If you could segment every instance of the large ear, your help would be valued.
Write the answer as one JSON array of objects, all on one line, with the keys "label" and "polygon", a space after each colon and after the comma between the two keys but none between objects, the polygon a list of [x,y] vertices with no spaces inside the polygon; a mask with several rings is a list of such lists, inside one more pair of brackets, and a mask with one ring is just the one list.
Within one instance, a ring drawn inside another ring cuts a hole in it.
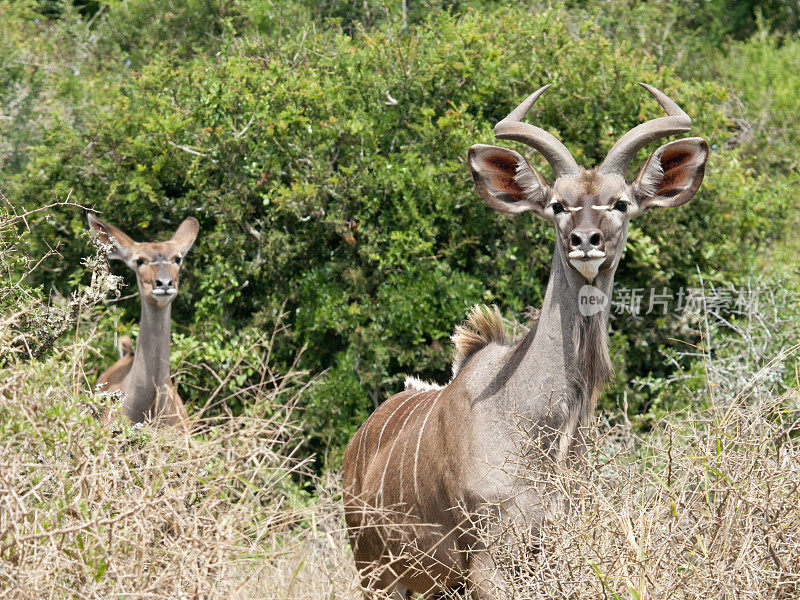
[{"label": "large ear", "polygon": [[103,244],[112,246],[112,249],[107,256],[111,259],[116,259],[128,262],[135,248],[136,243],[120,229],[103,221],[95,216],[92,212],[88,212],[87,217],[90,228],[98,237]]},{"label": "large ear", "polygon": [[530,210],[541,214],[545,207],[550,190],[546,181],[527,161],[522,155],[515,151],[502,147],[479,144],[475,144],[468,151],[468,162],[477,190],[488,206],[499,211],[509,213],[518,213]]},{"label": "large ear", "polygon": [[192,246],[199,232],[199,223],[195,217],[189,217],[183,221],[172,236],[171,241],[175,242],[181,255],[185,255]]},{"label": "large ear", "polygon": [[708,145],[704,139],[695,137],[678,140],[666,144],[657,149],[646,162],[633,184],[633,190],[640,208],[644,210],[655,207],[677,207],[690,201],[701,185],[709,152]]}]

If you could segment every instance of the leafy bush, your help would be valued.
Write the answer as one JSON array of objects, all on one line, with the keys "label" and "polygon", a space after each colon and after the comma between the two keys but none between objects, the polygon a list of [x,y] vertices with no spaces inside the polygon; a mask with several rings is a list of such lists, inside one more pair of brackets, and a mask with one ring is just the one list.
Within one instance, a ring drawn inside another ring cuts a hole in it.
[{"label": "leafy bush", "polygon": [[781,44],[776,38],[767,36],[763,31],[747,41],[731,44],[726,59],[720,62],[720,69],[735,91],[740,105],[740,116],[747,120],[742,143],[752,143],[754,152],[753,167],[757,169],[767,168],[800,170],[794,149],[800,144],[800,121],[797,115],[797,99],[800,94],[800,39],[785,40]]},{"label": "leafy bush", "polygon": [[720,74],[715,69],[715,59],[729,42],[746,40],[759,32],[767,32],[776,39],[796,33],[800,24],[800,7],[792,0],[697,0],[642,2],[635,0],[569,0],[565,3],[576,13],[592,16],[611,37],[627,39],[644,47],[688,76],[710,78]]},{"label": "leafy bush", "polygon": [[[59,119],[48,129],[44,143],[31,149],[26,168],[11,180],[11,197],[24,206],[36,206],[43,197],[74,195],[140,240],[158,238],[191,213],[201,221],[201,236],[192,251],[175,316],[197,347],[235,349],[244,330],[269,328],[286,308],[293,333],[282,341],[277,358],[286,363],[307,346],[299,367],[329,374],[308,399],[303,416],[315,451],[340,448],[365,415],[410,372],[441,381],[448,377],[448,336],[472,302],[497,302],[511,317],[540,302],[549,267],[554,235],[546,224],[493,215],[478,199],[463,161],[467,148],[474,142],[494,142],[490,128],[535,87],[545,81],[556,84],[530,118],[558,133],[580,163],[595,164],[622,133],[661,109],[635,82],[643,79],[667,90],[695,119],[694,133],[705,136],[714,148],[703,190],[690,207],[646,217],[635,224],[618,281],[632,288],[644,281],[674,289],[692,280],[698,268],[721,282],[736,278],[753,266],[757,250],[780,231],[771,214],[782,206],[782,183],[742,173],[739,152],[723,149],[732,127],[719,107],[728,94],[718,84],[683,81],[632,44],[614,42],[588,21],[575,31],[564,11],[508,9],[489,15],[471,11],[461,17],[440,13],[401,33],[389,25],[351,37],[332,31],[279,40],[257,37],[226,42],[214,61],[156,59],[127,81],[104,90],[104,102],[79,125]],[[614,353],[624,378],[659,369],[658,349],[675,330],[669,318],[618,323]],[[72,240],[85,229],[84,215],[64,210],[35,228],[32,254],[56,244],[64,258],[48,262],[43,284],[61,284],[87,249]],[[127,303],[123,322],[131,323],[138,313],[135,300]],[[181,394],[198,403],[202,394],[182,388]],[[213,390],[211,380],[198,386]]]}]

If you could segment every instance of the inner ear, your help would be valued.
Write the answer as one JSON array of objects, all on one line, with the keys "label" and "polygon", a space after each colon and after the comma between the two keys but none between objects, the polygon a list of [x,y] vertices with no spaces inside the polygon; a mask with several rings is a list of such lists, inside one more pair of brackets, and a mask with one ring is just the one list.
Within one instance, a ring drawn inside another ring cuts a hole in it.
[{"label": "inner ear", "polygon": [[172,236],[171,241],[175,242],[181,255],[185,255],[189,250],[193,244],[199,232],[199,223],[195,217],[189,217],[184,220]]},{"label": "inner ear", "polygon": [[476,188],[488,206],[496,210],[507,213],[518,213],[531,210],[540,214],[543,212],[549,192],[549,186],[542,176],[532,167],[522,155],[515,151],[502,147],[480,144],[476,144],[469,149],[468,162]]},{"label": "inner ear", "polygon": [[108,258],[113,259],[122,260],[127,262],[132,255],[137,244],[119,228],[103,221],[89,211],[87,218],[90,228],[97,236],[101,243],[112,246],[112,250],[108,254]]},{"label": "inner ear", "polygon": [[640,172],[633,184],[635,195],[641,209],[645,210],[654,207],[677,207],[690,201],[701,185],[708,156],[708,144],[701,138],[686,138],[663,145],[653,153]]}]

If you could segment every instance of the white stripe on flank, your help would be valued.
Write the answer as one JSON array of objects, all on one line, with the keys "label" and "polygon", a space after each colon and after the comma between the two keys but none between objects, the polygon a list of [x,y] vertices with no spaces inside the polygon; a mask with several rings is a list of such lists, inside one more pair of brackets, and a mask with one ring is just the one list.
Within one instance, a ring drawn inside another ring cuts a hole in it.
[{"label": "white stripe on flank", "polygon": [[364,473],[363,468],[366,463],[366,453],[364,449],[364,440],[366,436],[366,428],[366,422],[358,432],[360,436],[358,450],[356,460],[356,468],[358,468],[359,458],[363,456],[362,465],[362,469],[361,474],[363,478]]},{"label": "white stripe on flank", "polygon": [[418,459],[421,441],[426,423],[443,391],[442,389],[434,400],[422,424],[418,438],[414,459],[414,482],[416,498],[418,504],[420,501],[418,482]]},{"label": "white stripe on flank", "polygon": [[391,419],[408,401],[425,392],[418,392],[409,396],[399,404],[396,408],[389,416],[384,423],[379,434],[376,448],[373,456],[369,466],[371,467],[380,450],[381,442],[384,431]]},{"label": "white stripe on flank", "polygon": [[403,453],[400,459],[400,502],[401,506],[400,508],[402,511],[403,497],[403,475],[406,471],[406,454],[408,451],[408,439],[407,437],[403,443]]},{"label": "white stripe on flank", "polygon": [[400,439],[402,431],[415,411],[422,405],[419,403],[410,410],[405,420],[395,436],[393,442],[386,460],[385,466],[382,475],[378,493],[375,500],[379,500],[383,498],[384,484],[389,465],[393,452],[398,440]]}]

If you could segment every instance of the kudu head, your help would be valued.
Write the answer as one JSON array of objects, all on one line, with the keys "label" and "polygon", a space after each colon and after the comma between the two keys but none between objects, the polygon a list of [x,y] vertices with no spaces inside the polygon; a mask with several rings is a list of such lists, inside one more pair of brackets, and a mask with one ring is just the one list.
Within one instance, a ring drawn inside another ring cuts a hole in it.
[{"label": "kudu head", "polygon": [[550,184],[518,152],[502,147],[479,144],[470,147],[468,161],[477,190],[490,207],[502,212],[517,213],[530,210],[553,222],[557,232],[557,251],[569,267],[591,282],[598,274],[615,271],[625,246],[630,219],[653,207],[677,207],[691,200],[702,182],[709,147],[703,138],[687,138],[667,143],[654,151],[632,183],[625,180],[626,169],[639,150],[656,139],[689,131],[692,120],[675,102],[654,87],[641,83],[656,99],[669,115],[639,125],[622,136],[614,145],[600,166],[589,170],[580,167],[565,146],[554,135],[521,120],[549,85],[533,93],[495,127],[495,137],[525,143],[540,152],[554,170],[554,180]]},{"label": "kudu head", "polygon": [[199,230],[199,223],[193,216],[184,220],[169,240],[164,242],[138,243],[134,241],[120,229],[101,220],[92,214],[88,213],[89,226],[103,244],[110,247],[109,258],[121,260],[136,273],[138,287],[142,298],[147,302],[158,307],[164,307],[170,304],[177,294],[179,282],[179,274],[182,261],[194,242]]}]

